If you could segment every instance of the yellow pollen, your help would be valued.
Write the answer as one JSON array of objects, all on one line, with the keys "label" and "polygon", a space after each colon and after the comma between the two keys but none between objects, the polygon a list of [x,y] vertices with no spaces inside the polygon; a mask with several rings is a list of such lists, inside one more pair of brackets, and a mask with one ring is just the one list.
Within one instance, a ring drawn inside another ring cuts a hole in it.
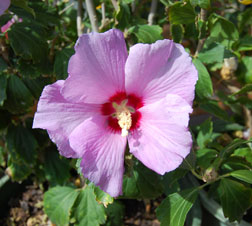
[{"label": "yellow pollen", "polygon": [[128,132],[132,124],[131,112],[130,111],[127,107],[126,105],[128,101],[129,100],[123,100],[119,106],[117,103],[113,102],[112,105],[116,111],[115,116],[117,118],[118,122],[119,125],[122,130],[121,131],[121,136],[126,137],[128,134]]}]

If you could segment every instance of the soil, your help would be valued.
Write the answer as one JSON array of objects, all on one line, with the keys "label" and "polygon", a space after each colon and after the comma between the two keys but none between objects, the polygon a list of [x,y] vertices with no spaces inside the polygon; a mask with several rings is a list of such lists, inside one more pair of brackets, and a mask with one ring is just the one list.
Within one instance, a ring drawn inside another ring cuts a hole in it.
[{"label": "soil", "polygon": [[26,187],[26,191],[18,197],[12,198],[10,200],[8,204],[10,208],[7,216],[2,220],[0,220],[0,225],[5,226],[49,226],[53,225],[50,221],[47,216],[43,211],[43,194],[42,190],[40,190],[38,186],[34,185],[30,185]]},{"label": "soil", "polygon": [[[14,198],[11,198],[8,204],[9,211],[4,219],[0,219],[0,225],[3,226],[57,226],[51,222],[46,215],[43,210],[43,193],[41,189],[36,185],[27,185],[25,192]],[[124,226],[160,226],[160,222],[156,219],[155,212],[156,207],[161,203],[158,201],[152,201],[146,200],[142,201],[132,200],[121,200],[125,205]]]}]

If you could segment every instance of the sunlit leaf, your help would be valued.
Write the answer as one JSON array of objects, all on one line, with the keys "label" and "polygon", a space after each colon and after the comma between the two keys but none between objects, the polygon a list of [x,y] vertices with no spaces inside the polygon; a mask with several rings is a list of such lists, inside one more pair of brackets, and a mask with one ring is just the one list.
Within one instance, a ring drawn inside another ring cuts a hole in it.
[{"label": "sunlit leaf", "polygon": [[248,170],[236,170],[238,171],[234,171],[230,173],[230,175],[238,179],[246,182],[252,184],[252,171]]},{"label": "sunlit leaf", "polygon": [[148,26],[150,25],[136,25],[138,26],[131,27],[129,31],[129,32],[135,34],[138,40],[138,42],[145,43],[153,43],[158,40],[163,39],[162,34],[161,36],[162,30],[162,29],[160,26],[156,25]]},{"label": "sunlit leaf", "polygon": [[58,225],[62,226],[69,225],[69,224],[71,209],[79,193],[77,190],[71,187],[63,187],[57,186],[47,191],[44,196],[44,208],[45,212],[49,217],[52,222]]},{"label": "sunlit leaf", "polygon": [[223,178],[220,183],[219,188],[218,186],[218,191],[225,216],[228,217],[231,222],[236,220],[240,221],[245,211],[251,206],[252,202],[251,203],[252,197],[252,189],[246,187],[242,184],[233,180]]},{"label": "sunlit leaf", "polygon": [[203,64],[199,59],[193,59],[193,62],[198,71],[198,80],[196,86],[196,91],[197,95],[201,98],[209,97],[213,94],[213,90],[212,83],[210,76],[206,68]]},{"label": "sunlit leaf", "polygon": [[194,9],[188,1],[185,5],[183,2],[176,2],[176,3],[169,7],[169,11],[168,13],[170,22],[173,24],[187,24],[194,23],[195,21],[195,17],[196,15]]},{"label": "sunlit leaf", "polygon": [[98,203],[95,196],[93,186],[91,185],[92,186],[87,186],[83,189],[80,192],[74,205],[73,209],[73,213],[72,215],[75,221],[75,225],[82,226],[82,225],[89,226],[98,226],[103,223],[105,223],[106,215],[105,216],[105,211],[103,205]]},{"label": "sunlit leaf", "polygon": [[167,198],[163,200],[159,207],[158,207],[156,212],[158,218],[161,223],[161,226],[183,226],[188,212],[191,208],[196,199],[198,194],[198,189],[196,188],[192,188],[194,189],[190,189],[184,190],[180,192],[171,194]]}]

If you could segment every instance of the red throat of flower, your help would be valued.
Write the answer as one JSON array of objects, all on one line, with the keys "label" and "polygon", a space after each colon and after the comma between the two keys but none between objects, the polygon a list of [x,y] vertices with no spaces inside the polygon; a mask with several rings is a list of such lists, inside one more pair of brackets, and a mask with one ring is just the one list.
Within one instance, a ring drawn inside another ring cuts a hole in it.
[{"label": "red throat of flower", "polygon": [[132,131],[139,127],[140,123],[141,115],[141,113],[137,110],[143,106],[143,104],[142,99],[137,96],[133,94],[128,95],[124,92],[119,92],[109,98],[109,101],[103,104],[101,110],[102,115],[108,116],[108,120],[107,120],[109,128],[114,132],[118,133],[120,131],[122,136],[126,136],[128,135],[128,131]]}]

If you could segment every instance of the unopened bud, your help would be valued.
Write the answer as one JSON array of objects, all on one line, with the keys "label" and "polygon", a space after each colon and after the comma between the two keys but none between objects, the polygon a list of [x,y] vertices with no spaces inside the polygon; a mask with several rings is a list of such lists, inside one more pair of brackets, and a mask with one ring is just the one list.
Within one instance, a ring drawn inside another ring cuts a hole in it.
[{"label": "unopened bud", "polygon": [[218,174],[215,169],[211,167],[212,168],[208,168],[205,172],[202,179],[203,179],[204,182],[208,182],[215,181],[218,176]]}]

